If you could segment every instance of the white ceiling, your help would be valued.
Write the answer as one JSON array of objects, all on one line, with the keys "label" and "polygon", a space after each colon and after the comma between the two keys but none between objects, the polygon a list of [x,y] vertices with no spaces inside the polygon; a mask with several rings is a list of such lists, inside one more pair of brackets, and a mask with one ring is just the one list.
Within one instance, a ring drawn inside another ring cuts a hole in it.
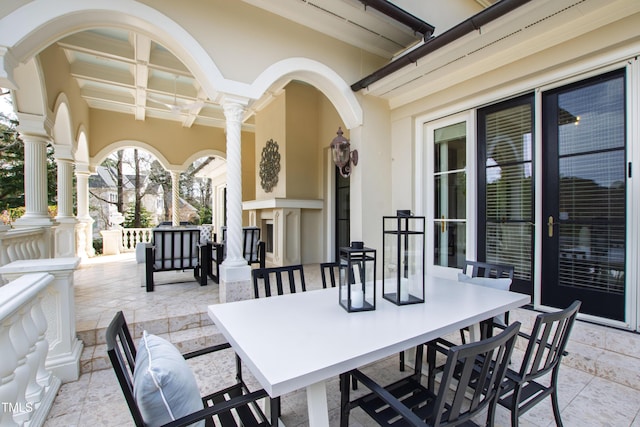
[{"label": "white ceiling", "polygon": [[[58,45],[63,48],[70,65],[71,73],[90,108],[105,110],[134,115],[138,121],[149,117],[177,121],[185,127],[196,125],[224,127],[225,121],[221,106],[207,99],[199,84],[181,62],[165,48],[146,36],[121,29],[105,28],[76,33],[59,40]],[[370,8],[366,8],[357,0],[243,0],[248,3],[272,12],[329,35],[341,34],[340,39],[348,43],[389,59],[420,41],[420,36],[386,16]],[[431,22],[424,8],[433,2],[426,0],[396,0],[397,4],[436,27],[438,33],[438,22]],[[450,26],[466,18],[458,16],[455,23],[450,16],[439,14],[439,19]],[[469,10],[469,1],[477,8],[481,6],[477,2],[487,3],[493,0],[458,0]],[[252,127],[250,121],[244,126]]]}]

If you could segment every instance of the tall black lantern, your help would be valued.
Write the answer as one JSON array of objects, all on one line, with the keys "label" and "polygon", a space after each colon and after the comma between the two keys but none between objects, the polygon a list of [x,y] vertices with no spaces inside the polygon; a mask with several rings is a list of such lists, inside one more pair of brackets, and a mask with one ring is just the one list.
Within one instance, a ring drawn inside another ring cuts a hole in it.
[{"label": "tall black lantern", "polygon": [[409,211],[398,211],[396,216],[383,216],[383,297],[388,300],[398,305],[404,305],[424,302],[425,286],[425,217],[412,216]]},{"label": "tall black lantern", "polygon": [[364,247],[363,242],[352,242],[351,247],[341,247],[339,251],[340,264],[339,285],[339,302],[342,307],[349,312],[354,312],[375,310],[376,302],[376,250],[370,248]]}]

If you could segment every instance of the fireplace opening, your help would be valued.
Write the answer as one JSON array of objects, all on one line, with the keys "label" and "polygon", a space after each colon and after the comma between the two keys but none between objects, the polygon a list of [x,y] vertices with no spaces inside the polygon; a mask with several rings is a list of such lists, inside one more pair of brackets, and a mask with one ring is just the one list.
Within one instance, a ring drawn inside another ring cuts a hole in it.
[{"label": "fireplace opening", "polygon": [[274,240],[273,233],[273,221],[269,220],[270,221],[266,221],[265,228],[266,233],[265,239],[266,237],[265,244],[265,251],[268,253],[273,253]]}]

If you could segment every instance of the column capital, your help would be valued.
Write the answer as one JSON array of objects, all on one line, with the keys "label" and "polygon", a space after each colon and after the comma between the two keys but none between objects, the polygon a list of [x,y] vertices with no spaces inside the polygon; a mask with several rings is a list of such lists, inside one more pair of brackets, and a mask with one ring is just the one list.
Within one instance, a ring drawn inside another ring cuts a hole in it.
[{"label": "column capital", "polygon": [[89,176],[90,175],[95,174],[95,168],[88,164],[83,162],[76,162],[75,165],[75,174],[78,175],[85,175]]},{"label": "column capital", "polygon": [[38,137],[45,138],[49,142],[53,142],[52,137],[53,121],[48,117],[35,114],[21,113],[17,113],[17,115],[19,122],[18,130],[24,138],[31,138]]},{"label": "column capital", "polygon": [[248,103],[247,99],[225,96],[223,96],[222,104],[226,120],[232,122],[242,122],[243,116],[246,110]]},{"label": "column capital", "polygon": [[73,150],[72,146],[66,145],[58,145],[54,144],[54,158],[58,161],[65,160],[73,162],[74,161]]},{"label": "column capital", "polygon": [[0,86],[3,87],[13,89],[18,89],[17,83],[15,82],[14,75],[14,70],[19,64],[18,60],[15,57],[9,47],[4,46],[0,46]]}]

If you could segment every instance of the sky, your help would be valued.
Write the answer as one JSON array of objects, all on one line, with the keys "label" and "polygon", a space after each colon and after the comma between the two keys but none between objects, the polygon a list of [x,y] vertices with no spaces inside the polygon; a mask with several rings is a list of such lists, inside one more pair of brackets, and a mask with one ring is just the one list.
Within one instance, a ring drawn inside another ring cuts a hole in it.
[{"label": "sky", "polygon": [[[13,109],[12,105],[10,101],[10,95],[8,94],[0,96],[0,112],[8,116],[13,116]],[[4,94],[7,90],[3,88],[0,88],[0,93]]]}]

